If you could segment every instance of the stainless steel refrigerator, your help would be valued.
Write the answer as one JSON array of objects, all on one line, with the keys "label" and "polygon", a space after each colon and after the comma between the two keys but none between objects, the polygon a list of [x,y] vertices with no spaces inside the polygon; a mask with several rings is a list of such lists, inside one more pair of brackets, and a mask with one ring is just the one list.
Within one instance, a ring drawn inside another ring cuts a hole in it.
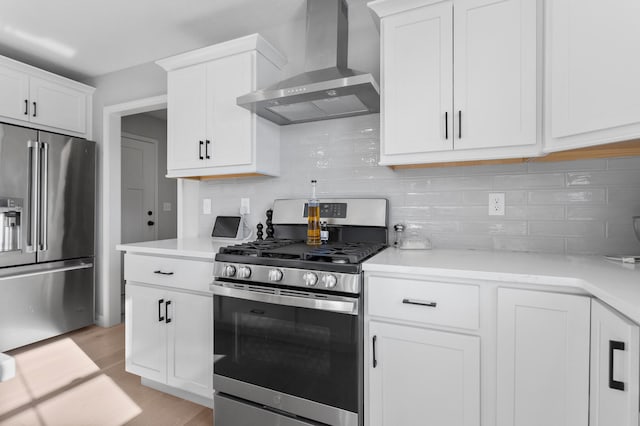
[{"label": "stainless steel refrigerator", "polygon": [[96,160],[95,143],[81,139],[0,123],[0,352],[28,344],[94,323],[94,304],[95,164]]}]

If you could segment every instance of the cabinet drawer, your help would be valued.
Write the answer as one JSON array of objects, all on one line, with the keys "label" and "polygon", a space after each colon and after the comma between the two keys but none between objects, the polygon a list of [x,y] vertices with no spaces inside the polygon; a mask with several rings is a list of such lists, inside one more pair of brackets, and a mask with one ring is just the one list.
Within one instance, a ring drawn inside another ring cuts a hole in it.
[{"label": "cabinet drawer", "polygon": [[209,285],[213,279],[213,263],[211,262],[190,260],[157,256],[153,256],[129,254],[125,254],[125,262],[124,277],[126,281],[132,281],[192,290],[199,291],[209,291]]},{"label": "cabinet drawer", "polygon": [[380,317],[467,329],[479,329],[479,287],[472,285],[441,283],[432,281],[369,276],[367,280],[366,296],[370,315]]}]

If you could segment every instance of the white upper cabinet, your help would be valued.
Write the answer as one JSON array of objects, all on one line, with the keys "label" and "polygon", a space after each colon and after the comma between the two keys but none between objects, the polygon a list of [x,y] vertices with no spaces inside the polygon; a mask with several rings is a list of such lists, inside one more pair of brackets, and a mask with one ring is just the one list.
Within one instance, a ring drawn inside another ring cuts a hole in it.
[{"label": "white upper cabinet", "polygon": [[381,66],[382,85],[381,128],[381,137],[382,162],[393,161],[394,156],[400,156],[408,154],[423,154],[427,152],[448,151],[453,149],[453,127],[452,104],[453,83],[452,79],[453,65],[453,31],[452,8],[449,1],[429,7],[423,7],[412,11],[395,14],[384,19],[381,26],[383,59]]},{"label": "white upper cabinet", "polygon": [[92,94],[95,89],[80,83],[35,68],[4,57],[0,57],[0,120],[10,123],[78,136],[91,138],[91,126]]},{"label": "white upper cabinet", "polygon": [[545,91],[545,151],[549,152],[632,139],[640,136],[640,57],[637,52],[640,39],[640,9],[637,0],[604,1],[600,0],[553,0],[546,2]]},{"label": "white upper cabinet", "polygon": [[380,18],[381,42],[381,165],[394,165],[522,157],[539,155],[541,128],[539,94],[541,90],[540,75],[539,25],[540,3],[536,0],[454,0],[439,2],[427,0],[378,0],[368,4]]},{"label": "white upper cabinet", "polygon": [[259,117],[236,104],[237,97],[277,82],[280,78],[280,69],[286,62],[283,56],[259,35],[255,34],[158,61],[159,65],[168,71],[168,177],[193,177],[253,175],[279,175],[279,127]]}]

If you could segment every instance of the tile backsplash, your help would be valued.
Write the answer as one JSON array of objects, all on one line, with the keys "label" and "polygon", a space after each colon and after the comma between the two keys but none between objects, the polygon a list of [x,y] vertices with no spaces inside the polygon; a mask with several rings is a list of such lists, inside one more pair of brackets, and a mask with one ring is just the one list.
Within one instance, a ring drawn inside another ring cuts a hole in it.
[{"label": "tile backsplash", "polygon": [[[390,201],[390,225],[401,223],[429,238],[435,248],[458,248],[578,254],[640,254],[640,244],[633,233],[631,216],[640,215],[640,157],[631,157],[550,163],[526,163],[501,165],[393,170],[379,165],[379,115],[357,117],[281,127],[281,173],[279,177],[241,178],[200,182],[200,207],[204,198],[212,199],[213,211],[211,215],[200,214],[199,231],[200,236],[210,235],[215,215],[238,214],[241,197],[249,197],[251,202],[250,226],[254,229],[256,224],[265,220],[264,213],[276,198],[306,198],[309,194],[311,178],[318,181],[319,197],[384,197]],[[488,196],[489,192],[504,192],[506,196],[506,216],[488,216]]]}]

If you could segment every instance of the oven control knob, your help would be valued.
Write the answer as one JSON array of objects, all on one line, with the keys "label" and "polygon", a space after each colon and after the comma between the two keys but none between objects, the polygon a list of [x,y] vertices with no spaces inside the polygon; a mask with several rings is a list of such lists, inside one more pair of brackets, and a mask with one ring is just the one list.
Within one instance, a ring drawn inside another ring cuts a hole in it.
[{"label": "oven control knob", "polygon": [[270,281],[281,281],[283,277],[283,274],[281,270],[275,269],[271,269],[270,271],[269,269],[268,277]]},{"label": "oven control knob", "polygon": [[318,280],[318,278],[316,274],[312,272],[308,272],[303,275],[303,280],[306,286],[315,286]]},{"label": "oven control knob", "polygon": [[337,285],[337,280],[336,276],[332,274],[328,274],[328,275],[323,276],[322,281],[325,287],[328,288],[333,288]]},{"label": "oven control knob", "polygon": [[243,266],[238,269],[238,277],[244,279],[248,279],[251,275],[251,270],[250,268],[246,266]]},{"label": "oven control knob", "polygon": [[228,277],[232,277],[234,276],[236,272],[236,268],[232,265],[226,265],[224,268],[223,272],[223,276]]}]

